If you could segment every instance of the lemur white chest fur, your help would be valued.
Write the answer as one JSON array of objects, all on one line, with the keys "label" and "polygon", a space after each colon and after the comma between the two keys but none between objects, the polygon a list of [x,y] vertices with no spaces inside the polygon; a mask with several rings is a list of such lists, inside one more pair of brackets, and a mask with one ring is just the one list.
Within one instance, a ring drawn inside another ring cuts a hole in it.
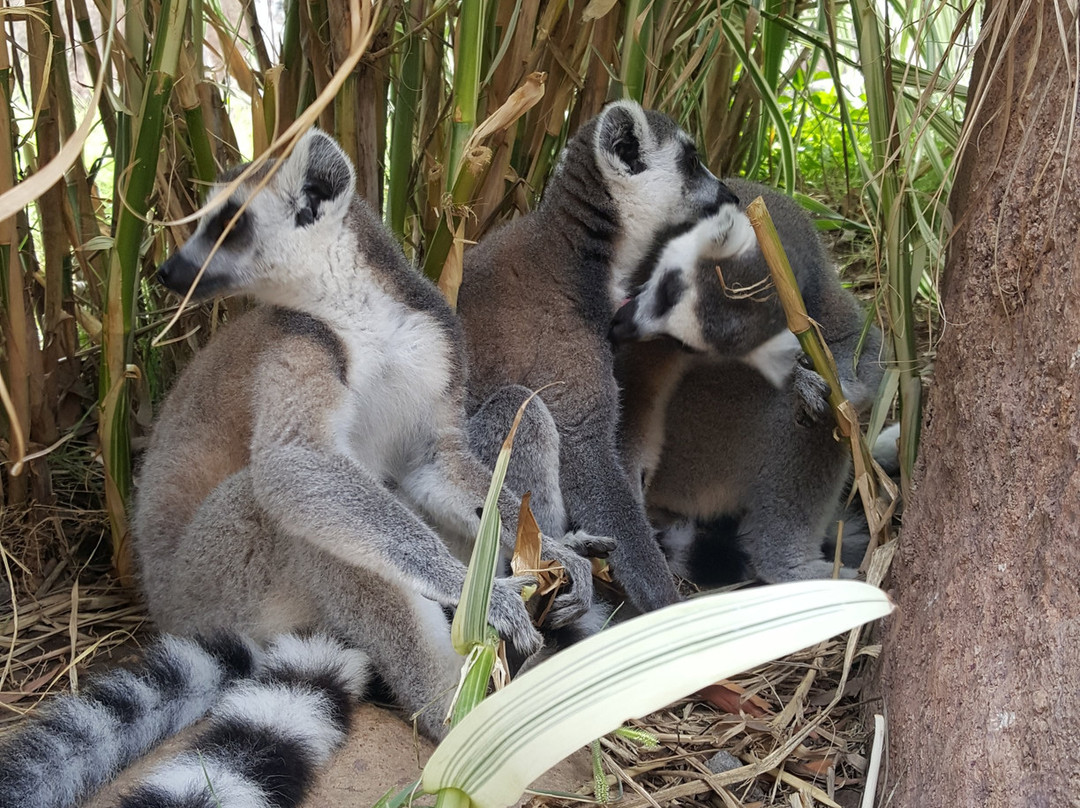
[{"label": "lemur white chest fur", "polygon": [[437,436],[431,415],[447,392],[452,367],[446,333],[428,313],[411,308],[380,289],[377,283],[369,279],[354,290],[338,289],[333,299],[334,307],[309,306],[306,312],[325,322],[340,340],[345,353],[347,394],[331,417],[339,450],[369,470],[376,478],[397,480],[417,466],[431,449]]},{"label": "lemur white chest fur", "polygon": [[[296,267],[294,278],[284,273],[277,288],[265,288],[263,299],[281,306],[301,310],[329,326],[344,348],[347,394],[330,417],[338,450],[369,470],[378,479],[399,480],[429,453],[436,437],[430,414],[447,391],[452,367],[446,333],[429,313],[411,307],[389,293],[351,231],[346,228],[310,240],[305,249],[276,262],[280,265]],[[322,272],[314,273],[308,268],[322,264]]]},{"label": "lemur white chest fur", "polygon": [[445,335],[431,318],[393,301],[381,301],[388,310],[373,318],[371,330],[360,324],[340,334],[350,361],[347,377],[349,394],[347,402],[336,415],[345,449],[356,460],[371,468],[372,474],[397,480],[418,464],[431,449],[437,436],[430,415],[445,395],[450,381],[450,365]]}]

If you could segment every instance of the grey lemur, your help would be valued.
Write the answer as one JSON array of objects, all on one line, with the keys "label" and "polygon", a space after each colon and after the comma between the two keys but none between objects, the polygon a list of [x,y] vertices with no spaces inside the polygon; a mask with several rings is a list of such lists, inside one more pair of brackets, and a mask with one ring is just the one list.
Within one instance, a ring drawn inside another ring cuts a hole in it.
[{"label": "grey lemur", "polygon": [[[832,564],[821,557],[821,543],[848,473],[849,448],[834,438],[827,383],[801,360],[801,352],[773,290],[759,286],[771,277],[747,217],[726,207],[670,240],[639,273],[639,290],[613,319],[611,334],[618,341],[667,338],[628,346],[619,363],[626,417],[622,439],[624,457],[642,482],[649,510],[659,521],[676,525],[663,536],[675,568],[696,582],[714,583],[725,574],[714,565],[723,544],[733,543],[746,553],[753,575],[769,582],[831,575]],[[740,211],[757,195],[763,196],[794,271],[810,316],[817,322],[835,358],[844,394],[861,414],[870,406],[883,372],[879,354],[882,339],[855,298],[841,286],[809,217],[787,196],[743,179],[723,181],[741,198]],[[677,524],[688,517],[697,527]]]},{"label": "grey lemur", "polygon": [[[185,635],[228,629],[261,642],[294,629],[316,627],[363,651],[402,706],[417,716],[421,732],[438,739],[462,660],[452,647],[444,607],[457,604],[467,568],[443,540],[445,535],[462,555],[476,533],[491,474],[466,445],[464,346],[458,322],[440,292],[408,263],[386,228],[354,190],[354,169],[341,149],[324,133],[311,131],[300,140],[287,158],[263,165],[200,222],[195,234],[160,267],[159,277],[172,291],[185,292],[204,266],[199,292],[245,292],[264,304],[227,325],[190,363],[163,404],[143,462],[132,518],[133,543],[141,585],[153,620],[164,631]],[[571,583],[548,614],[553,627],[568,624],[587,612],[592,600],[591,563],[580,554],[610,550],[611,541],[577,533],[560,541],[544,536],[542,553],[566,567]],[[519,593],[529,577],[496,579],[489,613],[493,627],[525,655],[542,645]],[[519,501],[507,490],[499,499],[505,548],[514,543]],[[555,456],[533,458],[540,469],[558,463]],[[530,483],[542,490],[548,477],[540,472]]]},{"label": "grey lemur", "polygon": [[521,384],[534,389],[554,383],[541,393],[559,432],[559,476],[565,507],[564,517],[540,526],[556,535],[572,526],[617,540],[611,559],[612,572],[638,610],[648,611],[678,600],[674,581],[618,452],[619,395],[613,372],[613,352],[607,336],[611,318],[628,293],[632,272],[659,241],[736,202],[736,198],[702,165],[692,139],[668,117],[623,100],[609,105],[568,140],[536,210],[498,229],[466,251],[458,307],[464,326],[470,364],[469,407],[475,409],[508,385]]}]

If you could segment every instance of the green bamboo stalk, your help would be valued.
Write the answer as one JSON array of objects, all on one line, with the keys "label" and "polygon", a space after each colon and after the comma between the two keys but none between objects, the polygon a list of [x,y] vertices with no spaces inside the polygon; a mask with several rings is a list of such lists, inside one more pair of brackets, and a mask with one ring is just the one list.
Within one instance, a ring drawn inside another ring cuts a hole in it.
[{"label": "green bamboo stalk", "polygon": [[[472,198],[473,192],[483,178],[490,164],[491,154],[489,149],[481,147],[473,150],[465,156],[464,164],[450,193],[452,210],[467,205]],[[445,209],[431,238],[424,258],[423,271],[428,277],[438,281],[453,243],[454,222],[459,216]]]},{"label": "green bamboo stalk", "polygon": [[146,36],[146,28],[150,23],[151,15],[148,11],[147,0],[133,0],[127,3],[123,17],[124,39],[128,49],[129,58],[123,60],[125,97],[129,99],[142,98],[144,91],[144,76],[142,69],[145,62],[147,45]]},{"label": "green bamboo stalk", "polygon": [[183,0],[162,0],[160,22],[154,37],[149,68],[139,109],[133,154],[123,173],[119,172],[114,206],[115,244],[111,252],[106,281],[107,292],[103,317],[103,360],[99,376],[100,440],[105,469],[106,501],[112,533],[114,567],[123,578],[130,578],[132,571],[125,516],[132,485],[127,377],[133,354],[133,329],[139,274],[139,252],[144,230],[144,219],[154,185],[167,105],[177,73],[188,3]]},{"label": "green bamboo stalk", "polygon": [[304,73],[304,55],[301,49],[299,4],[302,0],[285,0],[285,21],[280,55],[280,59],[283,69],[278,81],[278,107],[283,129],[291,124],[302,110],[299,104],[301,85]]},{"label": "green bamboo stalk", "polygon": [[202,183],[211,183],[217,176],[217,167],[203,114],[202,106],[196,88],[196,79],[201,80],[202,75],[186,51],[181,51],[180,58],[181,72],[175,88],[179,104],[183,112],[187,133],[187,141],[192,153],[193,163],[193,174]]},{"label": "green bamboo stalk", "polygon": [[646,71],[648,64],[646,56],[650,38],[652,18],[651,14],[646,16],[642,21],[640,33],[635,30],[644,6],[643,0],[627,0],[625,7],[620,72],[618,84],[622,97],[639,101],[643,100]]},{"label": "green bamboo stalk", "polygon": [[205,74],[203,58],[204,38],[203,0],[191,0],[191,15],[189,19],[191,38],[190,46],[180,51],[180,73],[176,88],[179,103],[184,115],[187,132],[187,141],[192,153],[195,177],[203,184],[213,183],[218,171],[203,112],[203,107],[197,91],[197,84],[203,81]]},{"label": "green bamboo stalk", "polygon": [[450,149],[444,164],[447,171],[445,188],[452,187],[456,180],[464,146],[476,127],[484,42],[485,20],[489,0],[462,0],[458,15],[454,49],[453,114],[451,129]]},{"label": "green bamboo stalk", "polygon": [[917,448],[921,418],[921,381],[919,376],[913,305],[915,298],[911,272],[911,256],[906,244],[911,229],[910,200],[902,188],[896,157],[899,153],[899,136],[890,60],[884,45],[890,39],[872,4],[864,0],[852,0],[852,11],[865,81],[875,175],[880,178],[877,223],[880,235],[878,242],[883,245],[887,285],[893,292],[885,297],[895,358],[900,375],[899,387],[901,480],[906,496]]},{"label": "green bamboo stalk", "polygon": [[413,0],[406,4],[402,22],[408,32],[401,43],[398,58],[397,80],[393,82],[393,117],[387,176],[387,209],[389,226],[403,244],[407,239],[406,220],[412,185],[410,179],[414,162],[413,143],[420,90],[423,84],[422,40],[415,28],[424,17],[426,6],[425,0]]}]

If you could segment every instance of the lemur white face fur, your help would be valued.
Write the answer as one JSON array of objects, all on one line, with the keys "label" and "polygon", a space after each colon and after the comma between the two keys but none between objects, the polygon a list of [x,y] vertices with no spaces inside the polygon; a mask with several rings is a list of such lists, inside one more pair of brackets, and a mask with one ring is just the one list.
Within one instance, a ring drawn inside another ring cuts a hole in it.
[{"label": "lemur white face fur", "polygon": [[615,245],[614,270],[610,294],[615,308],[625,300],[630,276],[653,245],[656,234],[683,223],[689,224],[719,209],[734,210],[738,200],[703,164],[692,139],[665,116],[643,109],[634,102],[616,102],[606,108],[594,135],[594,147],[598,166],[616,207],[621,229]]},{"label": "lemur white face fur", "polygon": [[698,310],[699,294],[698,266],[703,261],[722,261],[757,249],[756,237],[748,218],[734,205],[724,205],[713,215],[703,218],[687,231],[671,239],[661,251],[654,270],[632,301],[619,311],[616,328],[634,333],[619,336],[640,339],[669,336],[697,351],[707,351],[710,347],[701,328],[701,316]]},{"label": "lemur white face fur", "polygon": [[[330,254],[340,248],[341,240],[350,230],[342,225],[352,200],[356,177],[350,161],[332,139],[314,130],[299,141],[288,159],[267,162],[244,181],[219,207],[202,218],[194,235],[159,268],[159,279],[170,290],[184,295],[203,265],[207,264],[194,295],[199,299],[240,289],[266,302],[289,306],[293,286],[311,280],[307,276],[320,264],[311,260],[313,254]],[[237,175],[226,174],[215,188],[221,188]]]},{"label": "lemur white face fur", "polygon": [[[753,227],[745,214],[734,205],[722,205],[715,214],[704,218],[687,231],[674,237],[664,246],[648,279],[631,300],[618,311],[612,326],[612,336],[618,340],[643,339],[670,336],[695,351],[705,353],[715,350],[704,333],[701,307],[702,283],[719,283],[718,279],[701,270],[701,265],[756,253],[758,246]],[[783,329],[739,358],[759,371],[775,387],[779,388],[785,383],[801,350],[797,339],[788,329]]]}]

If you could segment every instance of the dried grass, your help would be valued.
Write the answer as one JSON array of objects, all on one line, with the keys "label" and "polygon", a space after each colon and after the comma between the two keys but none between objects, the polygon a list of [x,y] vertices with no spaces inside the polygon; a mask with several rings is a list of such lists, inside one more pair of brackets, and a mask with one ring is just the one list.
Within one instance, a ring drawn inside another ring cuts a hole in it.
[{"label": "dried grass", "polygon": [[[107,547],[109,525],[105,511],[39,506],[29,509],[7,508],[0,516],[0,563],[4,581],[0,597],[0,734],[12,729],[19,719],[50,694],[79,688],[79,673],[99,657],[112,655],[119,647],[127,645],[145,621],[143,606],[133,600],[132,592],[119,584],[110,574],[106,558],[95,561],[97,546]],[[59,548],[54,559],[43,563],[42,553]]]}]

